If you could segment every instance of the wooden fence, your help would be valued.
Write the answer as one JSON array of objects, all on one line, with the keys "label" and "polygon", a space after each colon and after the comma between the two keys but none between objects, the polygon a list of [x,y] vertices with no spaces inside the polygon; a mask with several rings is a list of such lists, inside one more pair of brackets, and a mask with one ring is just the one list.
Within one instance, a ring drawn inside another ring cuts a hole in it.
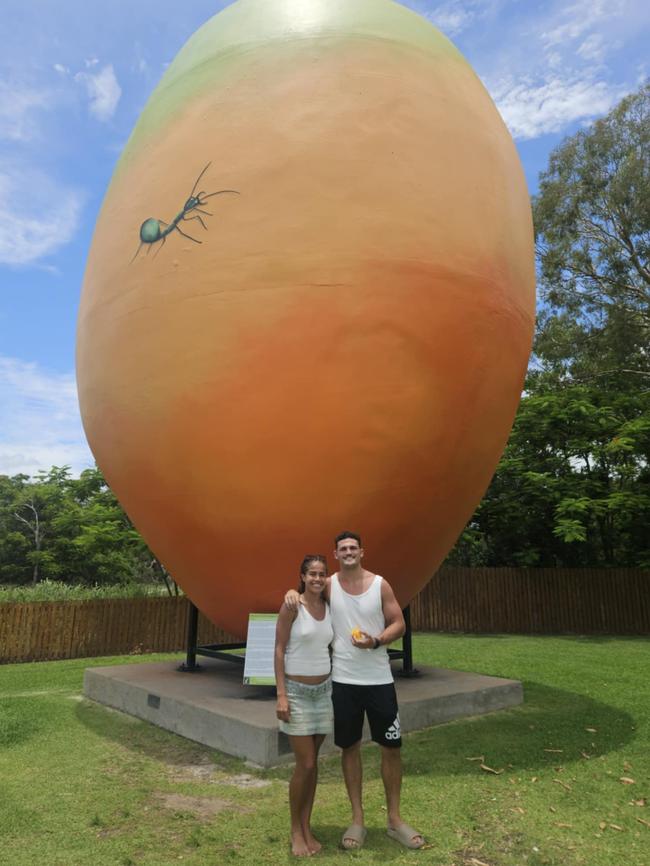
[{"label": "wooden fence", "polygon": [[[650,571],[618,569],[584,569],[448,568],[440,570],[411,603],[412,630],[479,633],[650,635]],[[0,663],[184,650],[186,637],[187,603],[184,598],[144,598],[65,602],[0,603]],[[199,642],[204,644],[231,641],[232,637],[199,616]]]},{"label": "wooden fence", "polygon": [[444,568],[439,571],[411,603],[412,628],[416,631],[432,631],[482,633],[650,635],[650,570],[622,569],[592,569]]},{"label": "wooden fence", "polygon": [[[84,601],[14,603],[0,603],[0,662],[34,661],[153,652],[182,651],[186,644],[188,605],[185,598],[154,598],[108,599]],[[231,641],[232,637],[208,621],[201,615],[199,619],[199,641],[204,644]]]}]

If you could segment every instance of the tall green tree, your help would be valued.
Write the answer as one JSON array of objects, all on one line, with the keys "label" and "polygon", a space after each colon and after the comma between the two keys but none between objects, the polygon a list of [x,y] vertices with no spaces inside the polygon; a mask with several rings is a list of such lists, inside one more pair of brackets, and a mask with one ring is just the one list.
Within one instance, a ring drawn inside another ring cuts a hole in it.
[{"label": "tall green tree", "polygon": [[625,99],[607,116],[563,142],[551,155],[548,169],[540,175],[539,192],[533,202],[538,255],[541,307],[535,350],[541,369],[563,381],[598,382],[599,386],[631,390],[650,387],[650,82]]},{"label": "tall green tree", "polygon": [[29,480],[29,476],[22,474],[11,477],[0,475],[0,582],[27,583],[33,573],[28,561],[27,556],[31,548],[29,536],[17,524],[15,513],[21,504],[24,490]]},{"label": "tall green tree", "polygon": [[173,583],[149,550],[97,469],[85,470],[79,478],[72,477],[68,467],[53,467],[48,473],[42,472],[32,479],[25,475],[0,476],[0,580],[9,583],[36,583],[43,579],[92,584],[126,582],[139,579],[164,580],[170,592],[174,591]]},{"label": "tall green tree", "polygon": [[448,561],[465,564],[570,566],[619,565],[650,567],[650,252],[650,84],[645,84],[600,121],[562,142],[552,154],[533,203],[537,248],[540,306],[533,359],[518,415],[507,447],[489,489]]},{"label": "tall green tree", "polygon": [[[454,556],[457,563],[532,566],[650,566],[650,394],[640,401],[622,393],[614,401],[594,387],[577,386],[524,397],[509,443],[492,482]],[[472,563],[467,554],[479,549],[482,562]]]},{"label": "tall green tree", "polygon": [[60,567],[52,550],[52,542],[55,534],[54,525],[57,515],[64,506],[66,492],[67,471],[54,466],[49,473],[40,473],[35,484],[25,484],[16,497],[13,514],[17,526],[28,541],[29,549],[25,558],[32,568],[31,581],[35,585],[43,576],[57,577]]}]

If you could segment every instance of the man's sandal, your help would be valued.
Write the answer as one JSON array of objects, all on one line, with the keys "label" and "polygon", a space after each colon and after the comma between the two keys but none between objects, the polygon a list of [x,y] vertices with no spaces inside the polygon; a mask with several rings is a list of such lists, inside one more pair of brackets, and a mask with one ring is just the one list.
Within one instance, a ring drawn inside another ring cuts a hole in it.
[{"label": "man's sandal", "polygon": [[364,826],[356,824],[351,824],[343,834],[341,842],[343,848],[347,850],[355,850],[362,847],[368,832]]},{"label": "man's sandal", "polygon": [[[425,844],[424,839],[420,833],[408,825],[404,823],[397,828],[387,828],[387,835],[409,849],[419,849]],[[421,841],[414,841],[418,839]]]}]

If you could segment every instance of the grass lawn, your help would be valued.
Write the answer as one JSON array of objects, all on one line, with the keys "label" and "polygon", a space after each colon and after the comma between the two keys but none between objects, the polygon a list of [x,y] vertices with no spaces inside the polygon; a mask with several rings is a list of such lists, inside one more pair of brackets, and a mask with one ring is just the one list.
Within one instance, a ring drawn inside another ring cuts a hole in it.
[{"label": "grass lawn", "polygon": [[[383,798],[376,746],[364,749],[366,819],[369,831],[364,849],[350,853],[337,849],[339,838],[348,821],[347,801],[336,756],[322,762],[313,825],[325,848],[315,862],[369,864],[427,863],[442,866],[650,866],[650,642],[642,639],[419,635],[414,638],[415,662],[523,679],[526,703],[520,708],[437,727],[405,737],[403,816],[426,835],[428,846],[419,852],[407,851],[385,836]],[[139,663],[166,657],[161,655],[0,666],[0,863],[10,866],[148,866],[288,863],[288,767],[263,771],[82,699],[82,671],[92,665]]]}]

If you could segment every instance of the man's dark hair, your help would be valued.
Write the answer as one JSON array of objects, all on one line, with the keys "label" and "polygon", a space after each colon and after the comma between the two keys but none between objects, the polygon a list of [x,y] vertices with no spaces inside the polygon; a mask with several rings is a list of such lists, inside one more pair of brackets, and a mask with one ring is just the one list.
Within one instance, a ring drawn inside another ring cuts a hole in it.
[{"label": "man's dark hair", "polygon": [[335,548],[337,548],[339,542],[345,539],[351,538],[357,541],[360,547],[362,547],[361,536],[355,532],[345,531],[340,533],[334,538],[335,544]]}]

